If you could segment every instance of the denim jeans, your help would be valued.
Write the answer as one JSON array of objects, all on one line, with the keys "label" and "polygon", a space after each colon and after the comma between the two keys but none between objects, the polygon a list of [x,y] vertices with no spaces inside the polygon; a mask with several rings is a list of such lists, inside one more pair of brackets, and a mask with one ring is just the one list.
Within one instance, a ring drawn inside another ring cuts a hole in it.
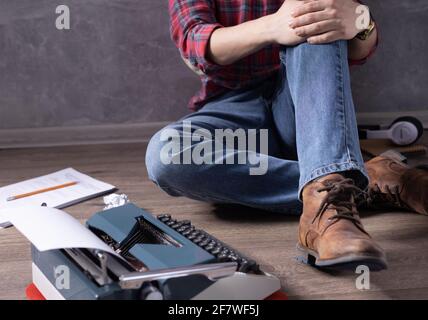
[{"label": "denim jeans", "polygon": [[[268,149],[267,156],[268,169],[265,175],[249,175],[249,164],[163,164],[160,160],[160,151],[166,142],[161,141],[159,131],[151,140],[146,151],[146,162],[149,178],[170,195],[175,196],[185,196],[193,199],[217,203],[233,203],[273,211],[294,214],[302,213],[301,192],[304,186],[314,179],[336,172],[351,176],[359,187],[366,188],[368,181],[359,145],[358,134],[350,83],[346,41],[338,41],[330,44],[320,45],[301,44],[294,47],[283,47],[280,52],[281,68],[278,78],[269,80],[255,87],[232,91],[208,103],[200,110],[166,127],[174,129],[183,134],[183,121],[190,121],[193,129],[203,128],[213,132],[217,129],[268,129]],[[200,143],[208,143],[195,141],[190,148],[194,148]]]}]

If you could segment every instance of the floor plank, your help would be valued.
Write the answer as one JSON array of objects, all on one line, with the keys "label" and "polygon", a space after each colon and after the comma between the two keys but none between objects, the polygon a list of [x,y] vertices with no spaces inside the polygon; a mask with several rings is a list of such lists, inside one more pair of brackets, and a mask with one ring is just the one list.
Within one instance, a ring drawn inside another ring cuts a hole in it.
[{"label": "floor plank", "polygon": [[[351,272],[343,273],[326,273],[301,264],[296,261],[297,253],[295,249],[298,223],[298,219],[256,210],[233,207],[217,207],[187,199],[169,197],[148,180],[144,165],[145,144],[116,144],[112,145],[79,146],[30,149],[0,150],[0,161],[1,165],[0,186],[6,185],[22,180],[45,174],[68,167],[72,167],[94,177],[115,185],[135,203],[155,214],[169,213],[181,219],[190,219],[196,225],[206,230],[215,236],[258,260],[265,268],[281,278],[284,289],[292,299],[330,299],[335,298],[358,299],[370,299],[374,298],[387,299],[428,299],[428,218],[416,214],[395,212],[377,213],[363,213],[363,223],[371,234],[386,250],[389,262],[389,270],[371,274],[371,289],[366,291],[357,290],[355,284],[357,274]],[[0,231],[0,299],[25,299],[24,290],[31,280],[29,243],[13,228]],[[98,198],[69,208],[64,210],[82,221],[103,208],[102,199]],[[426,157],[417,161],[426,163]]]}]

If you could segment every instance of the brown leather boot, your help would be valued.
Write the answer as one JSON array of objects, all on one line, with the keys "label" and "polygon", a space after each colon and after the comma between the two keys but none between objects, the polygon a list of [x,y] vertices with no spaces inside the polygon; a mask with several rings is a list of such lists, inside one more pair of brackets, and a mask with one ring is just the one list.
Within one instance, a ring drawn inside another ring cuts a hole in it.
[{"label": "brown leather boot", "polygon": [[318,267],[330,267],[339,265],[343,267],[361,265],[365,265],[374,270],[385,269],[387,265],[385,255],[382,249],[374,242],[361,223],[354,199],[361,190],[355,186],[352,179],[347,179],[339,174],[332,174],[321,178],[307,185],[303,191],[303,213],[300,220],[298,249],[304,253],[307,258],[307,262]]},{"label": "brown leather boot", "polygon": [[366,167],[370,178],[370,182],[367,194],[362,204],[369,208],[388,208],[410,210],[422,214],[428,215],[428,168],[423,166],[419,167],[411,168],[407,165],[395,159],[386,157],[378,156],[367,162]]}]

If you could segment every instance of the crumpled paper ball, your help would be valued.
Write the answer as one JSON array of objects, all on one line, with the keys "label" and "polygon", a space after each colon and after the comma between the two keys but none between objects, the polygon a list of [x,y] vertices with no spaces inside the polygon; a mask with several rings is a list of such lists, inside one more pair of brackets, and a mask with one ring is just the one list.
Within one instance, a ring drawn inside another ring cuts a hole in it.
[{"label": "crumpled paper ball", "polygon": [[103,200],[106,206],[105,206],[104,210],[105,210],[117,207],[122,206],[128,203],[129,201],[128,196],[125,194],[117,194],[113,193],[104,197]]}]

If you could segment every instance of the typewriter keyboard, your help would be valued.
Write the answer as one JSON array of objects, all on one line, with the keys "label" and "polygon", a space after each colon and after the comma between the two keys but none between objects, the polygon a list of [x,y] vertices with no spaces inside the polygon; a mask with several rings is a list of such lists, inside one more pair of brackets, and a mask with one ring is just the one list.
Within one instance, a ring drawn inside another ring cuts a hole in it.
[{"label": "typewriter keyboard", "polygon": [[235,262],[239,265],[237,271],[248,273],[259,273],[260,271],[259,265],[253,260],[241,254],[236,250],[230,247],[201,229],[195,228],[189,220],[177,220],[166,214],[156,216],[159,220],[191,241],[214,256],[215,256],[218,262]]}]

